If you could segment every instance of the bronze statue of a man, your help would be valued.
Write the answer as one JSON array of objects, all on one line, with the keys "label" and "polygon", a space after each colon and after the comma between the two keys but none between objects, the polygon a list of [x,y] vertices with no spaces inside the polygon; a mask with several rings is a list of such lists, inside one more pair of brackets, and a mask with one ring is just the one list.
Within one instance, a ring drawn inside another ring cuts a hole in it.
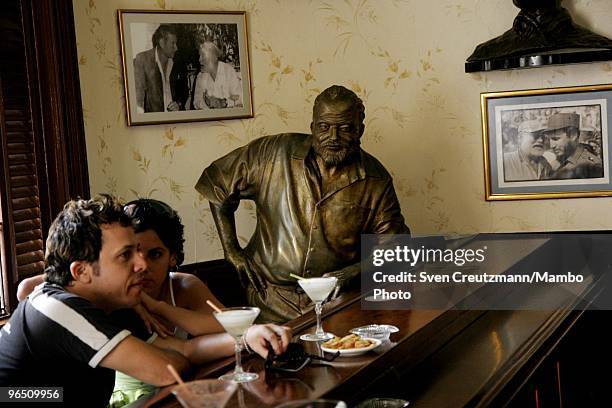
[{"label": "bronze statue of a man", "polygon": [[[330,86],[315,99],[311,134],[288,133],[263,137],[233,151],[214,162],[204,170],[196,186],[197,190],[209,200],[226,258],[237,270],[240,275],[248,277],[247,292],[250,304],[261,308],[263,320],[281,322],[293,319],[312,307],[309,297],[302,292],[291,274],[307,277],[336,276],[341,287],[360,273],[360,234],[410,233],[403,218],[390,175],[379,161],[361,149],[360,139],[364,131],[364,105],[356,94],[341,86]],[[241,199],[253,200],[257,207],[257,227],[247,246],[241,249],[236,235],[234,214]]]}]

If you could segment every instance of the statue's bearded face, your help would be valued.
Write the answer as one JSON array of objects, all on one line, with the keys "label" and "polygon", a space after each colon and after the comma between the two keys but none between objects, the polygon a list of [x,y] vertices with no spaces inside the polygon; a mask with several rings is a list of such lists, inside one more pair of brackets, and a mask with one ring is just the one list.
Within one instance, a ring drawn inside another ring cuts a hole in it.
[{"label": "statue's bearded face", "polygon": [[332,101],[321,101],[315,109],[311,125],[311,129],[313,136],[313,148],[316,154],[329,166],[337,166],[343,164],[352,159],[359,153],[360,145],[360,139],[363,132],[363,125],[359,117],[359,113],[354,104],[350,102],[341,100],[336,100]]}]

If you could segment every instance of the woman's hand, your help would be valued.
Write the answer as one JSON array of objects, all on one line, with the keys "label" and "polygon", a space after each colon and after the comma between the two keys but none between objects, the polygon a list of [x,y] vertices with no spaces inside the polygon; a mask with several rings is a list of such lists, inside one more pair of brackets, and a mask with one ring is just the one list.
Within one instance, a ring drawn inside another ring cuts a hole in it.
[{"label": "woman's hand", "polygon": [[143,321],[149,333],[153,333],[154,330],[160,337],[165,338],[173,335],[173,332],[168,329],[154,314],[153,315],[157,301],[142,291],[141,298],[142,302],[134,307],[133,309]]},{"label": "woman's hand", "polygon": [[146,309],[150,314],[159,314],[159,310],[161,302],[153,298],[145,292],[143,290],[141,293],[141,303]]},{"label": "woman's hand", "polygon": [[275,354],[281,354],[285,352],[290,342],[292,334],[291,329],[285,326],[279,326],[274,324],[253,325],[246,331],[245,340],[251,349],[264,358],[266,358],[268,354],[268,343],[272,346]]}]

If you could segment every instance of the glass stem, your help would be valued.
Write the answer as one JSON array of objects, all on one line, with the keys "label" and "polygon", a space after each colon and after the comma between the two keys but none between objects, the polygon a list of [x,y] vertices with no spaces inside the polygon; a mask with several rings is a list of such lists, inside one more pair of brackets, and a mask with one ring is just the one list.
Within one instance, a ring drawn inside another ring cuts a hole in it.
[{"label": "glass stem", "polygon": [[241,345],[242,337],[238,337],[236,338],[235,347],[235,358],[236,362],[234,372],[236,374],[244,373],[243,372],[241,361],[241,355],[242,347]]},{"label": "glass stem", "polygon": [[322,304],[322,302],[316,302],[315,305],[315,311],[317,323],[315,335],[323,335],[324,333],[321,322]]}]

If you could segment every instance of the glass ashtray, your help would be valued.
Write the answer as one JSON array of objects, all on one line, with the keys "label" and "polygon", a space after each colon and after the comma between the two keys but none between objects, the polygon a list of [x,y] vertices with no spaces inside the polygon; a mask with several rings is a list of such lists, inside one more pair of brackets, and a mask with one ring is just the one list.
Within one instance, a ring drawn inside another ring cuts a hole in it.
[{"label": "glass ashtray", "polygon": [[405,400],[392,398],[374,398],[366,400],[360,403],[356,408],[404,408],[409,406],[409,402]]},{"label": "glass ashtray", "polygon": [[391,333],[399,332],[399,330],[396,326],[388,325],[371,324],[351,329],[350,332],[364,338],[372,338],[380,340],[385,340],[389,339]]},{"label": "glass ashtray", "polygon": [[334,400],[318,399],[316,400],[300,400],[287,402],[283,404],[275,406],[277,408],[347,408],[347,404],[343,401],[339,400]]},{"label": "glass ashtray", "polygon": [[238,387],[236,383],[229,381],[225,381],[214,379],[204,379],[202,380],[190,381],[174,387],[172,392],[183,408],[224,408],[235,391]]}]

